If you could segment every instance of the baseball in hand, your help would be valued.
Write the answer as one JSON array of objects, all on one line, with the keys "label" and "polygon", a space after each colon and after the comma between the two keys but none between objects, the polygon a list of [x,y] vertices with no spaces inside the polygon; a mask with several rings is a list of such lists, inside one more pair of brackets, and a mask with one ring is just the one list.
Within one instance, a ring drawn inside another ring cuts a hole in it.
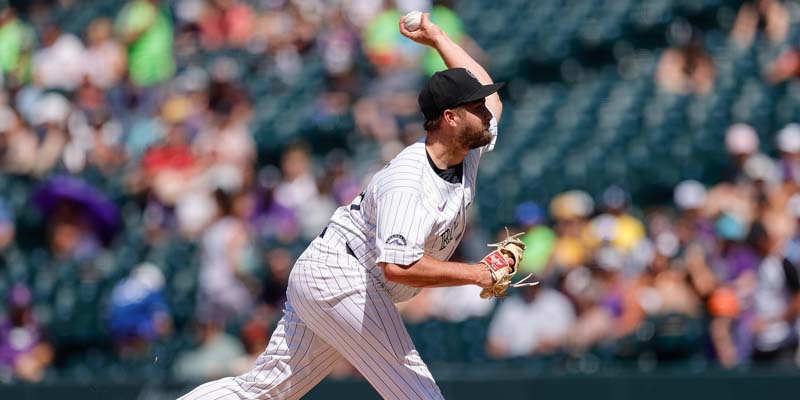
[{"label": "baseball in hand", "polygon": [[409,31],[415,31],[419,29],[421,22],[422,12],[418,11],[411,11],[405,15],[404,24],[405,28]]}]

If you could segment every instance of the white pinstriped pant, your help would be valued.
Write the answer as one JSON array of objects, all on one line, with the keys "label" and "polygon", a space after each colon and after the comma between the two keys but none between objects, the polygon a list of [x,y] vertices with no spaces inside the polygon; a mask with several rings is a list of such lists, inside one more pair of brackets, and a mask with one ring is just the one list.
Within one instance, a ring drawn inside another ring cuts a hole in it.
[{"label": "white pinstriped pant", "polygon": [[397,309],[386,290],[356,259],[345,252],[345,241],[339,234],[328,230],[324,238],[316,238],[297,261],[291,273],[284,315],[273,334],[266,349],[259,357],[254,368],[247,373],[203,384],[184,396],[179,400],[299,399],[330,373],[336,361],[343,357],[349,361],[385,399],[443,399],[441,393],[413,344]]}]

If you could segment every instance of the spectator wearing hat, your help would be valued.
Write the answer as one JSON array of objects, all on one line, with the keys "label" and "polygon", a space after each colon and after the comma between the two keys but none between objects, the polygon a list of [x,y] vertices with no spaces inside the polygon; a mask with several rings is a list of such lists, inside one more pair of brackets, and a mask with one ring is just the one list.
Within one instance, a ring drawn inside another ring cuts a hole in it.
[{"label": "spectator wearing hat", "polygon": [[691,214],[694,216],[700,215],[703,211],[707,198],[707,190],[703,184],[695,180],[686,180],[679,183],[674,190],[673,200],[676,206],[685,214]]},{"label": "spectator wearing hat", "polygon": [[774,183],[780,178],[779,173],[771,159],[765,155],[759,152],[759,139],[755,129],[751,126],[743,123],[738,123],[730,126],[725,134],[725,147],[733,162],[733,167],[729,175],[729,182],[740,185],[746,185],[755,181],[761,181],[768,184]]},{"label": "spectator wearing hat", "polygon": [[708,299],[708,308],[712,318],[710,327],[713,345],[719,362],[726,367],[733,367],[746,362],[749,358],[752,347],[752,335],[750,327],[752,315],[746,304],[746,299],[751,296],[756,282],[758,266],[762,258],[746,240],[750,226],[733,214],[723,213],[717,219],[715,223],[716,232],[720,242],[717,250],[709,256],[709,263],[718,284]]},{"label": "spectator wearing hat", "polygon": [[776,138],[776,144],[780,154],[779,158],[775,166],[775,173],[782,177],[782,181],[778,184],[771,184],[768,188],[758,187],[763,193],[759,206],[760,218],[768,229],[770,237],[780,243],[784,243],[794,236],[797,222],[791,213],[788,203],[793,195],[800,189],[800,124],[790,123],[779,131]]},{"label": "spectator wearing hat", "polygon": [[758,137],[753,127],[744,123],[737,123],[732,125],[727,129],[725,137],[725,144],[727,152],[733,157],[738,165],[742,165],[748,156],[754,154],[758,151],[759,143]]},{"label": "spectator wearing hat", "polygon": [[751,202],[754,206],[751,222],[761,221],[768,231],[770,237],[779,242],[783,242],[793,235],[794,229],[794,221],[787,212],[786,205],[788,198],[795,191],[792,183],[781,185],[781,174],[779,165],[771,158],[763,154],[755,154],[749,158],[745,164],[744,170],[746,175],[750,180]]},{"label": "spectator wearing hat", "polygon": [[732,282],[745,275],[754,273],[757,268],[760,258],[753,249],[746,241],[750,226],[735,215],[728,212],[719,216],[715,222],[716,233],[720,241],[717,254],[713,255],[711,265],[718,279],[723,282]]},{"label": "spectator wearing hat", "polygon": [[118,282],[112,290],[108,314],[108,322],[111,333],[120,354],[124,356],[131,356],[145,353],[151,343],[165,336],[171,331],[172,321],[164,290],[164,276],[160,269],[153,264],[145,262],[137,266],[128,277]]},{"label": "spectator wearing hat", "polygon": [[763,255],[757,251],[757,244],[753,239],[752,232],[759,227],[764,228],[762,220],[759,216],[750,222],[745,221],[736,214],[727,212],[720,215],[716,221],[717,234],[720,240],[719,253],[724,261],[720,264],[725,269],[717,269],[718,276],[726,282],[736,281],[746,275],[755,273],[757,265]]},{"label": "spectator wearing hat", "polygon": [[525,233],[520,239],[527,245],[520,266],[520,272],[526,274],[531,273],[539,275],[545,272],[551,257],[557,238],[555,232],[545,224],[546,218],[545,212],[539,205],[531,201],[521,203],[517,208],[516,215],[517,224]]},{"label": "spectator wearing hat", "polygon": [[[706,214],[713,218],[726,214],[748,227],[753,221],[759,217],[761,208],[767,201],[766,195],[772,189],[779,179],[777,168],[769,158],[759,152],[759,140],[755,130],[750,126],[742,123],[730,126],[726,133],[725,142],[726,148],[733,162],[727,180],[716,185],[708,191],[705,208]],[[734,226],[728,222],[724,222],[729,227]]]},{"label": "spectator wearing hat", "polygon": [[780,182],[781,174],[779,167],[771,158],[760,153],[749,156],[743,166],[743,170],[745,177],[751,181],[759,192],[757,195],[764,196],[768,194],[767,191],[771,189]]},{"label": "spectator wearing hat", "polygon": [[713,249],[716,239],[713,218],[708,214],[707,207],[708,192],[704,184],[694,180],[685,180],[678,184],[675,189],[673,195],[673,201],[680,212],[680,216],[676,224],[676,233],[681,245],[685,246],[691,243],[698,243],[706,251]]},{"label": "spectator wearing hat", "polygon": [[717,281],[708,263],[709,255],[717,250],[717,239],[714,220],[707,212],[707,188],[701,183],[694,180],[686,180],[677,185],[673,196],[674,202],[680,211],[680,216],[675,225],[675,233],[677,241],[676,252],[682,254],[681,260],[685,265],[692,284],[697,293],[705,300],[717,286]]},{"label": "spectator wearing hat", "polygon": [[591,197],[583,191],[573,190],[558,195],[550,202],[550,212],[555,220],[555,230],[558,236],[553,252],[552,261],[557,268],[567,269],[585,264],[590,258],[589,250],[585,242],[585,232],[587,221],[594,210],[594,203]]},{"label": "spectator wearing hat", "polygon": [[733,166],[729,173],[728,181],[736,183],[742,180],[747,180],[744,170],[746,162],[753,156],[759,153],[760,140],[756,131],[752,126],[744,123],[737,123],[732,125],[727,129],[725,137],[725,148],[730,157],[733,162]]},{"label": "spectator wearing hat", "polygon": [[602,193],[600,203],[605,212],[592,219],[587,228],[587,241],[593,248],[606,243],[613,245],[621,254],[626,254],[645,237],[645,228],[641,221],[627,212],[630,201],[628,192],[618,186],[611,186]]},{"label": "spectator wearing hat", "polygon": [[783,180],[798,183],[800,180],[800,124],[794,123],[790,123],[780,130],[776,138],[777,147],[780,152],[780,164]]}]

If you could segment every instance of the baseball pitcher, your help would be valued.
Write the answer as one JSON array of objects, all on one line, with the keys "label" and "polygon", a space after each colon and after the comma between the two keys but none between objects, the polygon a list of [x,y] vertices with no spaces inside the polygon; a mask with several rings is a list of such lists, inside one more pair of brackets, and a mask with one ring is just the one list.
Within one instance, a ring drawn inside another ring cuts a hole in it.
[{"label": "baseball pitcher", "polygon": [[339,208],[319,237],[314,240],[296,262],[291,273],[284,313],[266,349],[250,372],[204,384],[181,398],[199,400],[270,399],[298,399],[319,383],[342,356],[351,363],[385,399],[441,399],[442,395],[406,330],[395,303],[410,299],[425,287],[475,285],[484,288],[481,297],[502,296],[509,287],[525,246],[514,235],[493,246],[497,247],[478,264],[448,262],[465,232],[466,214],[475,197],[478,165],[482,155],[493,148],[502,107],[497,91],[503,84],[493,82],[485,70],[423,13],[419,29],[410,32],[400,20],[400,31],[408,38],[438,51],[449,68],[432,76],[419,94],[419,103],[425,122],[426,138],[405,149],[373,177],[363,192],[350,205]]}]

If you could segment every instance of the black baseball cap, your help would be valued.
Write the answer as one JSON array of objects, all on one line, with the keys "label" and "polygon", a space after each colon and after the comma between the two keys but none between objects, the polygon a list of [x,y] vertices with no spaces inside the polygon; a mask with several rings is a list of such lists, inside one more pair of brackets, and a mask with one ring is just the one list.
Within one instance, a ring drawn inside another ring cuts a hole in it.
[{"label": "black baseball cap", "polygon": [[482,85],[472,72],[464,68],[450,68],[436,73],[429,79],[419,94],[418,101],[422,112],[426,120],[432,120],[438,117],[446,110],[467,103],[484,98],[496,92],[502,87],[504,83],[495,83],[487,85]]}]

